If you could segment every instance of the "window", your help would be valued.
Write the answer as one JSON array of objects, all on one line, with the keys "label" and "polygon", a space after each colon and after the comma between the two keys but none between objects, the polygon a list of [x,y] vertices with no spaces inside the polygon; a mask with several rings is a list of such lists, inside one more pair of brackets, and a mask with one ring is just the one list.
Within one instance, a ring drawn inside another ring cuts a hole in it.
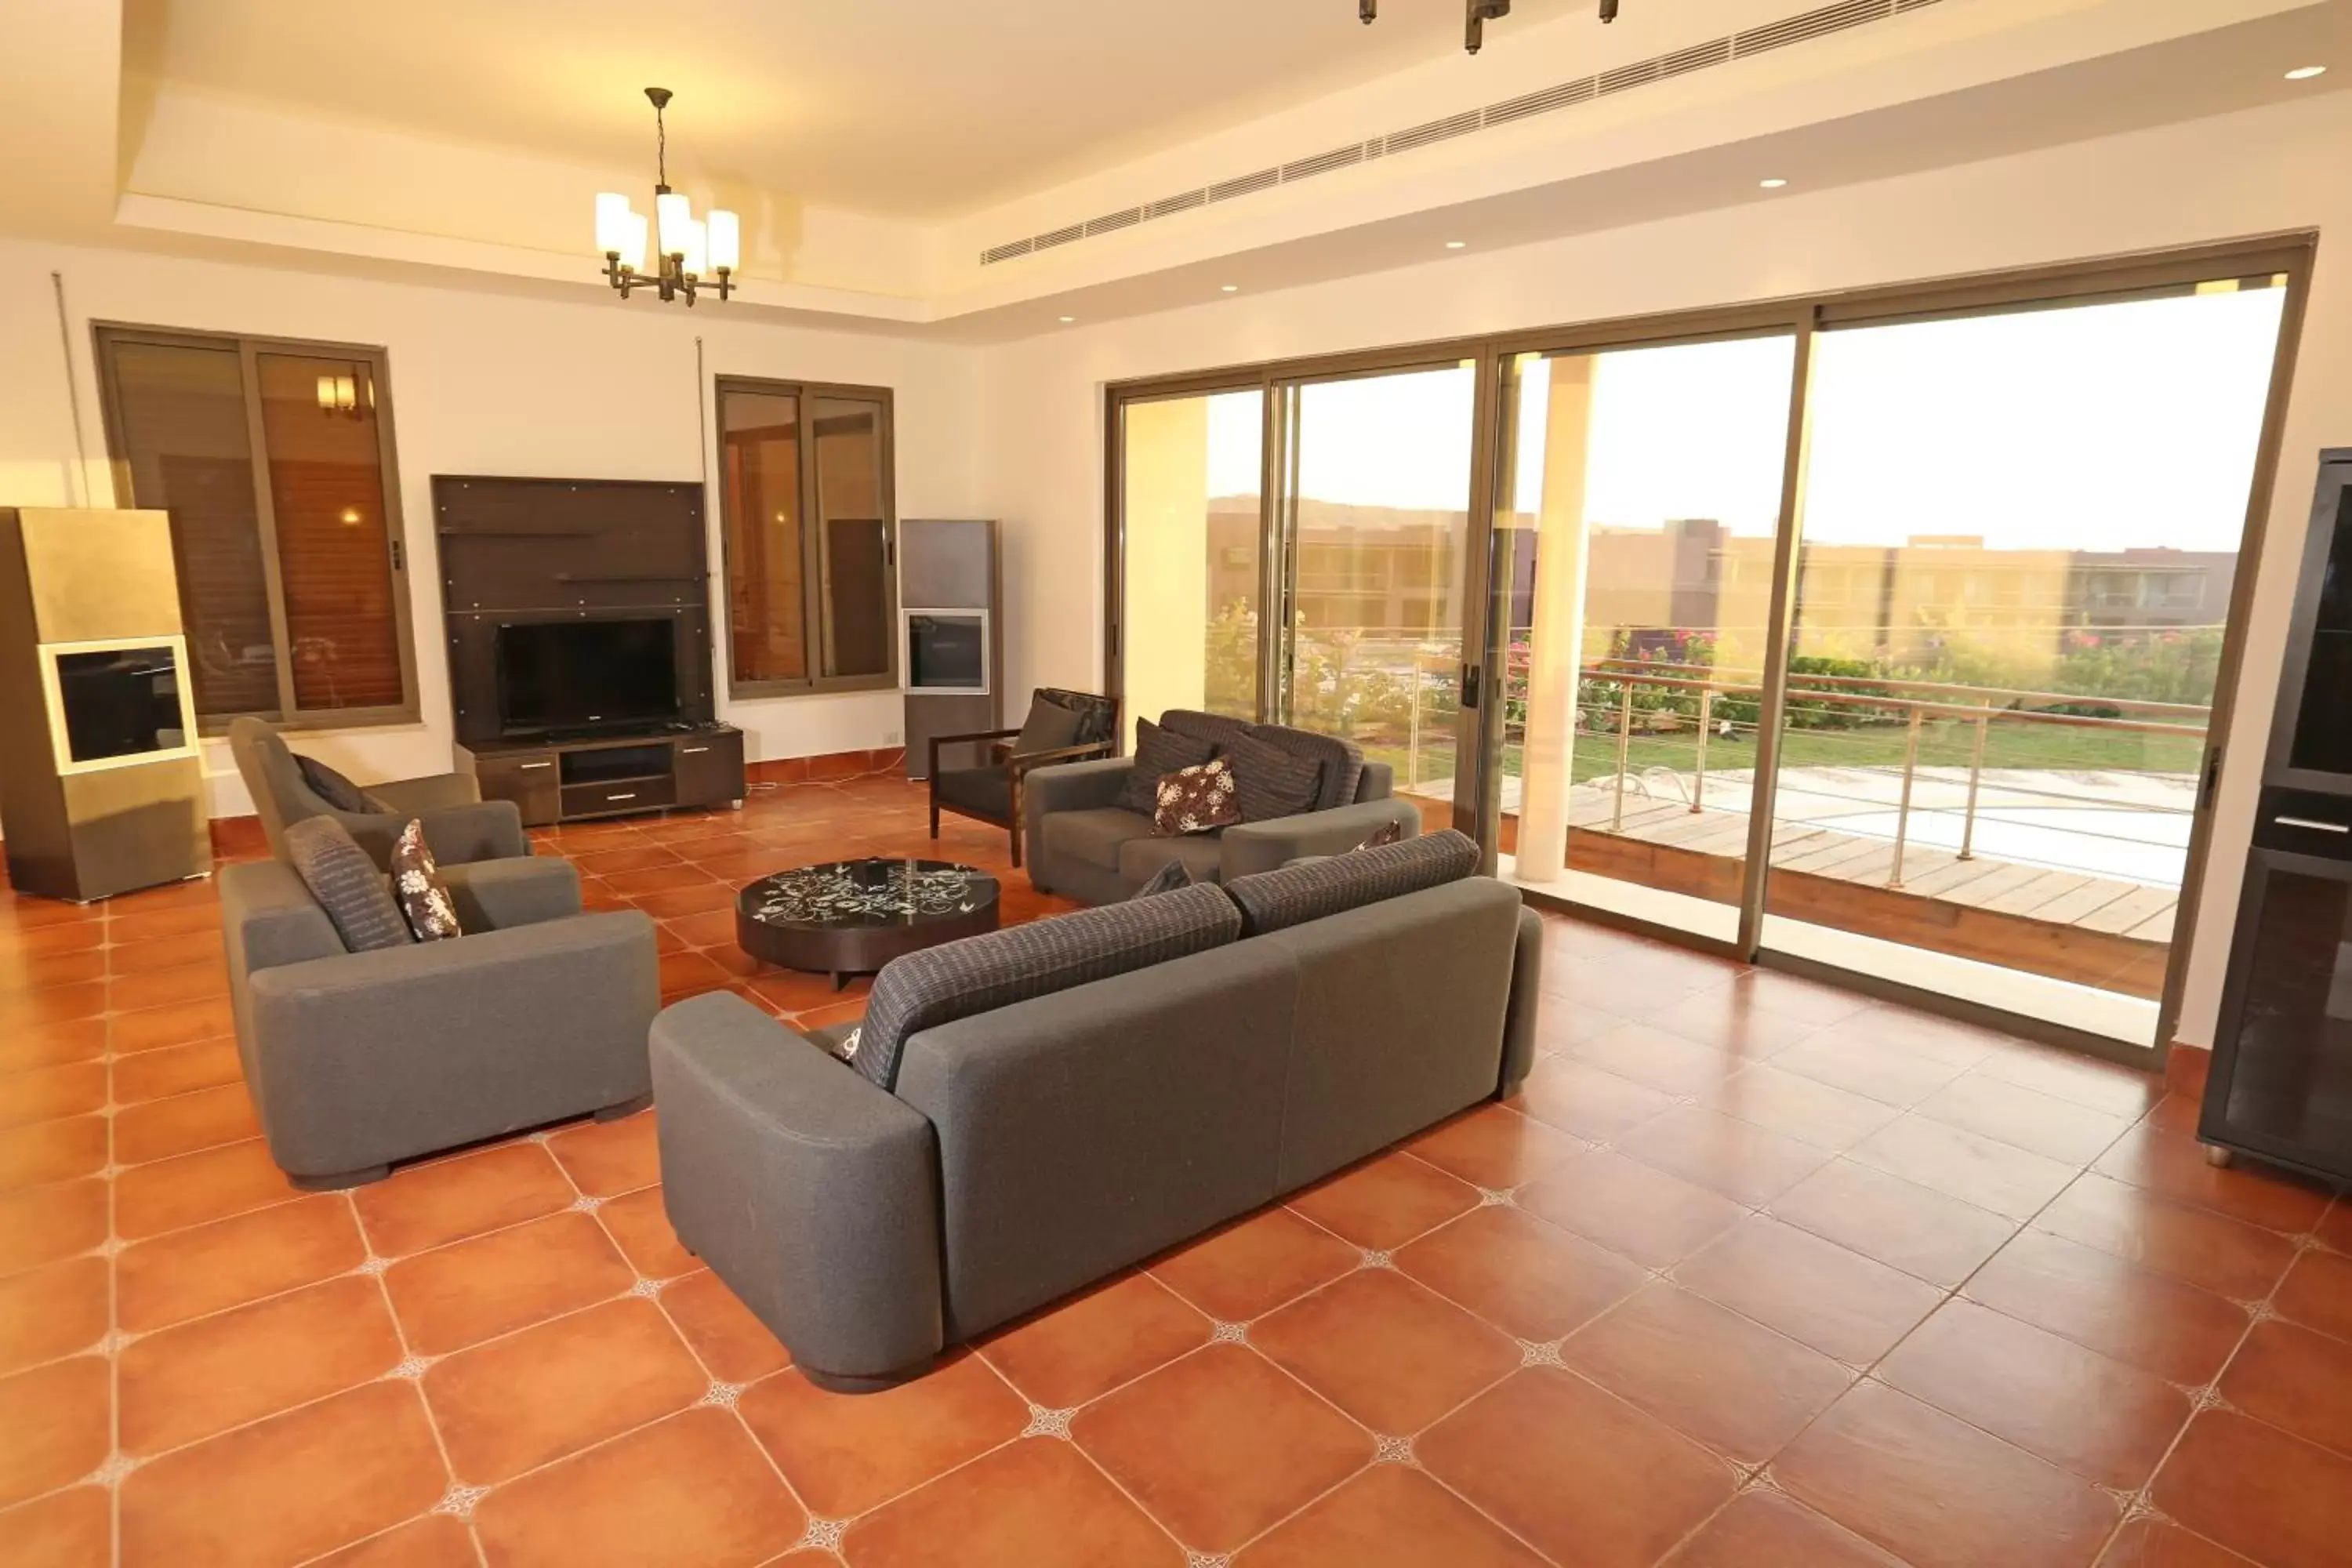
[{"label": "window", "polygon": [[414,721],[416,681],[383,350],[100,326],[96,334],[119,503],[169,513],[196,713],[205,731],[217,733],[232,717],[251,714],[303,725],[349,725]]},{"label": "window", "polygon": [[739,698],[810,691],[893,688],[898,684],[891,399],[888,389],[827,386],[721,377],[716,384],[728,605],[730,695]]}]

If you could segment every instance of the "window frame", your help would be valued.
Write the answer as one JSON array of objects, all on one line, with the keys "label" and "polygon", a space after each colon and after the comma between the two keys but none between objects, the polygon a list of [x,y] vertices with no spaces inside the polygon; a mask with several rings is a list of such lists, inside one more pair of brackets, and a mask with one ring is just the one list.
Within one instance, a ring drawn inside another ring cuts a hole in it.
[{"label": "window frame", "polygon": [[[398,467],[388,350],[378,345],[92,321],[93,365],[99,385],[113,500],[117,507],[137,507],[112,347],[129,344],[236,352],[254,477],[256,520],[268,605],[279,704],[276,709],[198,716],[198,735],[208,740],[224,737],[235,718],[258,716],[287,731],[308,731],[415,725],[422,720],[410,578],[410,557]],[[396,704],[336,709],[302,709],[295,700],[295,675],[257,361],[265,352],[342,359],[366,363],[375,388],[374,418],[402,700]]]},{"label": "window frame", "polygon": [[[711,381],[712,441],[721,572],[717,585],[727,669],[727,694],[730,701],[900,689],[902,641],[898,576],[898,525],[895,478],[895,397],[890,387],[720,374]],[[801,532],[803,676],[799,678],[746,678],[737,669],[734,657],[736,555],[731,498],[727,475],[723,400],[730,392],[795,398],[796,420],[806,426],[812,438],[802,442],[795,473]],[[867,675],[827,676],[821,674],[826,611],[818,511],[819,467],[814,435],[814,404],[824,397],[877,404],[882,411],[877,450],[884,544],[885,671]]]}]

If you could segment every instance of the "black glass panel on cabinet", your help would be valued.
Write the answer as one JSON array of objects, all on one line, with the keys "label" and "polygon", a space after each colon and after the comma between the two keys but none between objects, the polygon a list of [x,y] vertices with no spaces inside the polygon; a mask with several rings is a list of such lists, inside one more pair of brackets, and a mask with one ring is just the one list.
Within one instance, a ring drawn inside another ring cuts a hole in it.
[{"label": "black glass panel on cabinet", "polygon": [[2231,1130],[2315,1149],[2341,1151],[2352,1146],[2352,863],[2342,878],[2272,868],[2266,874],[2257,930],[2241,934],[2254,946],[2223,1114]]},{"label": "black glass panel on cabinet", "polygon": [[2352,774],[2352,488],[2338,488],[2334,533],[2325,563],[2291,761],[2298,770]]},{"label": "black glass panel on cabinet", "polygon": [[87,763],[176,749],[187,744],[179,697],[177,656],[170,645],[56,654],[58,693],[71,762]]}]

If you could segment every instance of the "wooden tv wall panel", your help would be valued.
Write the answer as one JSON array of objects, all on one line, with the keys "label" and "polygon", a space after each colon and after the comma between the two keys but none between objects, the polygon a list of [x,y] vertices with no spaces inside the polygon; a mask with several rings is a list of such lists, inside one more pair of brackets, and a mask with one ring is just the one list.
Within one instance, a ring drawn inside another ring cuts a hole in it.
[{"label": "wooden tv wall panel", "polygon": [[706,725],[715,718],[702,489],[696,483],[435,475],[432,484],[456,731],[460,745],[497,739],[496,642],[500,625],[582,618],[668,618],[675,626],[685,721]]}]

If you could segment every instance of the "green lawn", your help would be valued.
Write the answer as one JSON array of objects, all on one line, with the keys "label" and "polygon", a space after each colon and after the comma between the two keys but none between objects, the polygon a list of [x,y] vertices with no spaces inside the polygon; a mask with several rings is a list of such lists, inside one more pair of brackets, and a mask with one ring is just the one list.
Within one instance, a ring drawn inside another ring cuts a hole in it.
[{"label": "green lawn", "polygon": [[[2027,721],[1993,723],[1983,760],[1988,769],[2194,773],[2201,763],[2202,743],[2193,738],[2104,731],[2085,727]],[[1902,768],[1908,739],[1904,725],[1841,731],[1798,729],[1788,731],[1781,753],[1784,765]],[[1975,725],[1957,721],[1932,721],[1921,726],[1920,766],[1965,768],[1970,761]],[[1656,765],[1688,773],[1696,764],[1696,737],[1685,731],[1667,735],[1634,735],[1628,749],[1628,766],[1636,773]],[[1617,766],[1615,736],[1579,736],[1573,757],[1573,775],[1579,783],[1615,773]],[[1710,737],[1706,756],[1708,772],[1748,770],[1754,766],[1755,742],[1752,733],[1731,738]],[[1453,773],[1452,743],[1433,744],[1425,735],[1419,771],[1423,779],[1445,778]],[[1366,741],[1366,756],[1394,766],[1401,788],[1407,773],[1404,747]],[[1520,750],[1515,742],[1505,752],[1505,772],[1515,776],[1520,770]]]}]

